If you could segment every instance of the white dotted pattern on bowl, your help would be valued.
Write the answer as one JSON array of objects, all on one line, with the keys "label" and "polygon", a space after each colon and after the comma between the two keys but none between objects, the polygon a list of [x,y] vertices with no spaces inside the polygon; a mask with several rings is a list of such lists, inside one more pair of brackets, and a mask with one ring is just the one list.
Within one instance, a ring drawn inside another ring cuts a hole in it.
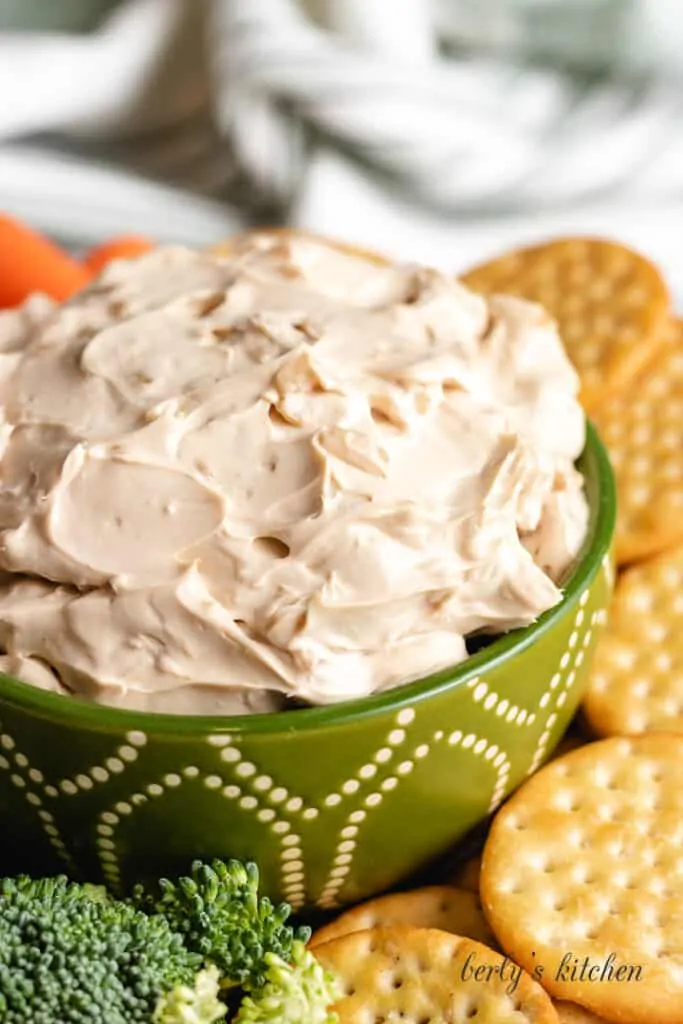
[{"label": "white dotted pattern on bowl", "polygon": [[[580,629],[584,625],[586,616],[585,608],[588,602],[590,594],[589,590],[585,590],[580,597],[572,629],[568,641],[568,649],[562,656],[560,662],[560,670],[551,677],[548,688],[539,700],[539,707],[544,710],[550,707],[527,774],[531,775],[538,770],[546,755],[552,732],[558,718],[558,713],[563,707],[575,681],[577,669],[581,666],[593,639],[594,629],[605,624],[608,613],[603,609],[598,609],[592,612],[588,629],[586,629],[580,642]],[[608,555],[602,562],[602,569],[608,586],[612,586],[612,568]]]},{"label": "white dotted pattern on bowl", "polygon": [[[115,890],[121,887],[121,871],[115,836],[122,821],[135,814],[136,809],[193,779],[253,815],[280,839],[280,875],[283,895],[296,910],[307,902],[306,871],[302,839],[296,824],[314,820],[322,812],[320,807],[308,805],[302,797],[292,793],[250,761],[244,759],[233,735],[221,733],[207,736],[207,745],[215,749],[219,770],[204,774],[197,765],[185,765],[146,785],[144,791],[130,793],[99,815],[95,841],[105,881]],[[351,872],[360,831],[369,816],[409,773],[440,744],[465,750],[490,765],[493,778],[489,812],[495,810],[506,796],[510,773],[509,754],[484,737],[470,732],[437,730],[429,740],[411,745],[411,732],[417,716],[414,708],[405,708],[396,713],[393,724],[379,749],[333,792],[322,799],[322,809],[338,807],[353,795],[355,807],[340,827],[327,876],[319,894],[307,894],[325,909],[334,907]],[[148,741],[143,731],[131,731],[104,762],[54,784],[46,784],[42,772],[30,766],[29,761],[0,723],[0,770],[8,770],[12,782],[35,812],[50,843],[67,868],[76,868],[53,815],[44,805],[46,801],[75,797],[124,774]],[[593,627],[603,624],[607,614],[601,609],[592,613],[588,629],[585,624],[588,589],[581,595],[566,650],[538,705],[548,713],[528,773],[536,771],[545,756],[552,731],[592,639]],[[487,713],[521,729],[533,726],[537,712],[510,703],[478,676],[467,683],[472,701]],[[611,564],[607,558],[603,563],[605,577],[610,584]],[[231,778],[218,773],[227,768]]]}]

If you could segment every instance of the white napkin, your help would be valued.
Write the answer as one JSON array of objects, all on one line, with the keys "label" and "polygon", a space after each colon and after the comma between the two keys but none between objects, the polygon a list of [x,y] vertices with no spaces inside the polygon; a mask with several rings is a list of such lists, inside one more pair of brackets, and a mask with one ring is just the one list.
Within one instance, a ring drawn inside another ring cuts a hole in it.
[{"label": "white napkin", "polygon": [[[203,244],[242,227],[266,206],[271,217],[456,269],[507,246],[559,232],[603,232],[633,243],[657,257],[683,294],[677,249],[683,218],[683,87],[676,81],[679,9],[671,0],[647,0],[620,6],[620,38],[614,41],[615,69],[621,75],[630,62],[639,73],[662,66],[662,76],[587,82],[580,75],[526,66],[520,59],[529,51],[561,45],[562,32],[552,37],[545,30],[580,6],[582,19],[615,5],[610,0],[523,0],[405,0],[390,5],[384,0],[182,0],[125,0],[91,35],[0,34],[0,204],[77,246],[122,231],[144,232],[160,239]],[[469,42],[474,55],[458,59],[439,56],[437,28],[444,42]]]},{"label": "white napkin", "polygon": [[211,114],[212,94],[206,47],[206,4],[184,0],[129,0],[114,10],[97,31],[87,35],[0,33],[0,94],[6,98],[0,106],[0,205],[59,237],[83,245],[120,232],[139,232],[164,241],[176,240],[200,245],[244,227],[245,217],[238,209],[214,197],[231,175]]},{"label": "white napkin", "polygon": [[441,214],[429,214],[408,204],[384,190],[349,161],[333,152],[320,152],[312,162],[291,217],[300,227],[369,247],[375,247],[398,259],[422,261],[450,272],[458,273],[505,250],[542,240],[577,234],[618,239],[641,250],[664,270],[675,301],[683,310],[683,264],[680,255],[683,226],[683,204],[643,204],[631,205],[602,203],[584,204],[574,209],[553,211],[533,216],[511,215],[485,220],[475,217],[444,218]]}]

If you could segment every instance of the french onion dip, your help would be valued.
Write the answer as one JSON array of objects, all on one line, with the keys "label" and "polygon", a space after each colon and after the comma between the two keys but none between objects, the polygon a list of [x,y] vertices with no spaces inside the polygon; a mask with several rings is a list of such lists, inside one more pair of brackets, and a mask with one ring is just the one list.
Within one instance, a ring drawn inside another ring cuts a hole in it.
[{"label": "french onion dip", "polygon": [[560,600],[562,579],[581,547],[588,523],[583,481],[574,464],[585,443],[585,419],[578,401],[578,381],[553,323],[541,308],[507,296],[484,300],[445,275],[415,266],[381,265],[314,240],[255,233],[225,257],[166,246],[134,261],[117,261],[73,301],[57,306],[38,295],[0,319],[0,669],[37,686],[120,707],[186,714],[234,714],[274,711],[296,703],[327,704],[370,694],[454,665],[467,657],[466,638],[527,625]]}]

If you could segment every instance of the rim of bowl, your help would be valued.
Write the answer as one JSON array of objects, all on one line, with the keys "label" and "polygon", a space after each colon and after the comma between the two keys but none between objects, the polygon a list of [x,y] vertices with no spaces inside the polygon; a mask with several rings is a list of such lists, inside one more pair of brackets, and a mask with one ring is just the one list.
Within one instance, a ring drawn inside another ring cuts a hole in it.
[{"label": "rim of bowl", "polygon": [[589,501],[589,526],[584,544],[566,580],[562,600],[529,626],[509,632],[456,666],[376,694],[329,705],[260,714],[233,716],[189,716],[125,710],[45,691],[5,675],[0,675],[0,705],[5,701],[66,725],[82,725],[95,731],[119,727],[123,731],[141,731],[153,734],[202,737],[208,734],[231,733],[281,735],[307,731],[375,716],[387,711],[397,710],[463,685],[482,670],[489,670],[526,649],[561,619],[578,594],[600,569],[604,558],[609,553],[616,522],[616,489],[614,475],[606,450],[593,425],[587,420],[585,445],[580,461]]}]

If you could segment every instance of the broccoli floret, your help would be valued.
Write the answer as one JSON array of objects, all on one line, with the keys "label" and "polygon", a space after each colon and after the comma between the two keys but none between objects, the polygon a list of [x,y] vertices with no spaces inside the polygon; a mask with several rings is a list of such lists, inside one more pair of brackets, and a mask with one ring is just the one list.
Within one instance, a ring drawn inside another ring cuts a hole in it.
[{"label": "broccoli floret", "polygon": [[159,882],[160,893],[149,895],[141,888],[136,889],[133,898],[137,905],[149,911],[163,915],[174,931],[183,935],[186,946],[217,967],[221,975],[221,987],[240,986],[247,991],[259,990],[266,982],[269,965],[267,957],[272,954],[286,962],[291,961],[293,942],[307,943],[310,933],[308,928],[293,928],[286,923],[291,912],[287,903],[275,908],[269,899],[258,896],[259,874],[255,864],[232,860],[226,863],[216,860],[210,865],[198,861],[192,865],[190,877],[181,878],[175,883],[164,879]]},{"label": "broccoli floret", "polygon": [[156,897],[139,889],[131,900],[116,900],[101,886],[73,884],[63,877],[35,881],[27,877],[0,880],[0,1023],[5,1024],[215,1024],[225,1018],[230,1003],[236,1010],[238,1023],[329,1024],[334,1018],[327,1009],[337,996],[335,984],[305,947],[311,930],[287,925],[290,908],[259,897],[256,865],[216,861],[210,866],[195,862],[190,876],[175,883],[162,879]]},{"label": "broccoli floret", "polygon": [[220,980],[218,970],[212,966],[198,974],[193,988],[183,985],[176,987],[173,991],[159,999],[153,1018],[153,1024],[213,1024],[225,1018],[227,1006],[219,1000]]},{"label": "broccoli floret", "polygon": [[[106,896],[100,888],[75,884],[62,877],[36,881],[21,877],[0,882],[0,1022],[9,1024],[150,1024],[161,997],[179,986],[194,989],[204,964],[202,956],[185,948],[183,939],[163,917],[148,915],[133,906]],[[212,1016],[176,1017],[177,1022],[188,1020],[200,1024],[212,1024],[218,1017]],[[164,1024],[177,1024],[173,1017],[167,1017]]]},{"label": "broccoli floret", "polygon": [[267,971],[267,980],[260,992],[244,997],[234,1024],[333,1024],[338,1017],[329,1008],[341,995],[341,989],[334,977],[323,969],[310,951],[300,942],[295,942],[292,949],[292,960],[289,964],[273,953],[266,953]]}]

